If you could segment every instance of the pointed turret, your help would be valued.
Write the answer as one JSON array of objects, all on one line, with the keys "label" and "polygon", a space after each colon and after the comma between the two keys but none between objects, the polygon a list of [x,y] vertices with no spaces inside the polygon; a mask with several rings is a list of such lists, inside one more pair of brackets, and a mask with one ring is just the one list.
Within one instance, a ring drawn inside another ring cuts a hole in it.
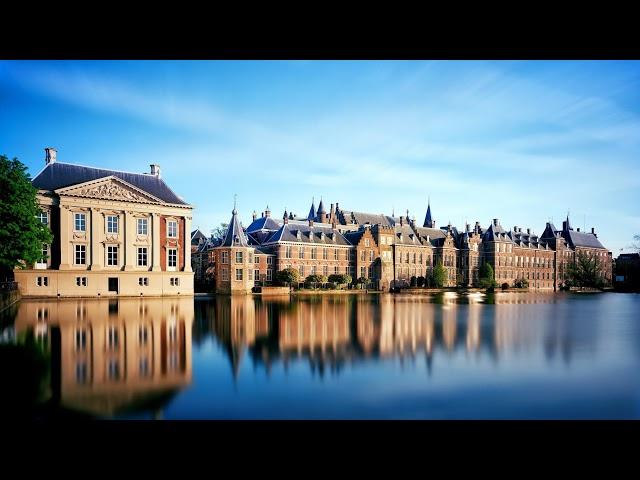
[{"label": "pointed turret", "polygon": [[315,219],[316,215],[315,204],[313,196],[312,199],[312,204],[308,215],[307,220],[311,220]]},{"label": "pointed turret", "polygon": [[321,198],[316,214],[317,221],[320,223],[323,223],[325,219],[326,212],[324,208],[322,197]]},{"label": "pointed turret", "polygon": [[248,242],[237,215],[236,205],[234,199],[234,208],[232,212],[232,216],[223,242],[221,246],[241,246],[246,247],[248,246]]},{"label": "pointed turret", "polygon": [[432,228],[435,227],[435,221],[433,221],[431,212],[430,207],[430,200],[428,200],[428,208],[426,213],[425,220],[423,226],[424,227]]}]

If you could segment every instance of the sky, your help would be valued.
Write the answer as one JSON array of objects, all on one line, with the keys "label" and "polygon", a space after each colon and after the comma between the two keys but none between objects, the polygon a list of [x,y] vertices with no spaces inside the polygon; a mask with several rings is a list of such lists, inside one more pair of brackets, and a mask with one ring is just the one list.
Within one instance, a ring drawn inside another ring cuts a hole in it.
[{"label": "sky", "polygon": [[184,200],[195,206],[192,226],[207,233],[230,218],[235,193],[240,220],[248,226],[254,209],[258,215],[269,205],[273,217],[281,217],[285,209],[306,217],[313,197],[317,208],[321,196],[326,208],[337,201],[344,210],[412,216],[422,226],[429,198],[437,226],[481,223],[486,228],[496,217],[507,231],[515,226],[540,234],[549,220],[559,229],[568,212],[573,227],[594,231],[615,256],[628,249],[640,226],[640,61],[0,61],[0,153],[24,162],[33,177],[44,167],[44,147],[56,147],[58,161],[135,172],[150,172],[150,163],[160,163],[163,180]]}]

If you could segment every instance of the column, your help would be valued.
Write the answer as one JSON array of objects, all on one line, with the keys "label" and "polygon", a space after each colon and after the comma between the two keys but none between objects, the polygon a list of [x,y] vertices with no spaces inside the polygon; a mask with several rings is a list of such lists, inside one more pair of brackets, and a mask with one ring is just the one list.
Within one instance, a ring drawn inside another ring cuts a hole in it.
[{"label": "column", "polygon": [[71,268],[69,254],[70,256],[70,249],[69,244],[72,225],[71,213],[68,206],[64,205],[60,205],[60,263],[59,270],[66,270]]},{"label": "column", "polygon": [[184,272],[192,272],[191,257],[191,238],[190,234],[192,217],[190,216],[185,216],[184,219],[184,263]]},{"label": "column", "polygon": [[160,260],[160,218],[157,213],[152,213],[152,271],[161,271]]},{"label": "column", "polygon": [[100,212],[100,209],[95,208],[91,208],[91,214],[90,218],[91,226],[91,263],[90,270],[101,270],[104,265],[104,253],[101,247],[101,242],[104,230],[103,223],[103,216]]},{"label": "column", "polygon": [[125,261],[124,270],[127,271],[133,270],[137,262],[135,260],[135,253],[134,243],[136,235],[133,215],[131,211],[124,210],[124,249]]}]

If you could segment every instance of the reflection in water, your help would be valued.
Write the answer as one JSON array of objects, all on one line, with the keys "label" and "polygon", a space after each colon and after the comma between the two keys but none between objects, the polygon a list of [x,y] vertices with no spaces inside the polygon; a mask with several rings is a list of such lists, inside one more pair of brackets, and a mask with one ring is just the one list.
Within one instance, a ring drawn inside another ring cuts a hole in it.
[{"label": "reflection in water", "polygon": [[[433,371],[433,353],[439,350],[450,356],[460,353],[486,353],[497,362],[503,354],[526,352],[543,345],[548,359],[559,349],[567,362],[576,339],[591,352],[595,349],[595,330],[593,322],[581,325],[581,335],[575,338],[570,326],[555,318],[557,298],[552,295],[509,293],[495,293],[488,299],[483,295],[459,295],[454,293],[430,297],[406,295],[356,296],[328,296],[270,299],[244,297],[220,297],[210,301],[196,301],[196,325],[194,336],[200,343],[210,331],[226,352],[235,380],[239,376],[242,360],[247,352],[254,366],[263,365],[268,374],[275,362],[281,362],[286,370],[291,361],[303,359],[308,362],[312,372],[323,376],[326,370],[337,373],[345,364],[365,361],[370,358],[398,358],[402,363],[407,358],[415,360],[418,355],[424,355],[429,372]],[[533,308],[521,308],[527,304],[540,304]]]},{"label": "reflection in water", "polygon": [[16,334],[31,333],[51,354],[51,397],[54,403],[71,410],[101,416],[110,416],[117,413],[161,408],[179,390],[191,382],[191,336],[194,310],[192,298],[172,299],[63,300],[24,301],[19,305],[15,322]]},{"label": "reflection in water", "polygon": [[[616,311],[631,319],[638,303],[623,304],[631,297],[512,293],[497,292],[493,294],[389,295],[327,295],[292,297],[224,296],[214,298],[23,301],[11,312],[11,321],[0,322],[0,339],[9,344],[27,336],[43,346],[51,363],[46,383],[51,405],[99,417],[192,418],[320,418],[398,417],[412,409],[416,418],[452,417],[465,418],[524,416],[521,405],[536,403],[532,410],[548,417],[551,392],[566,387],[556,398],[572,405],[568,415],[575,415],[573,395],[594,397],[602,390],[586,374],[614,380],[607,369],[620,367],[618,354],[630,340],[632,354],[640,358],[637,339],[627,340],[638,328],[637,324],[603,322]],[[585,377],[570,375],[572,369]]]}]

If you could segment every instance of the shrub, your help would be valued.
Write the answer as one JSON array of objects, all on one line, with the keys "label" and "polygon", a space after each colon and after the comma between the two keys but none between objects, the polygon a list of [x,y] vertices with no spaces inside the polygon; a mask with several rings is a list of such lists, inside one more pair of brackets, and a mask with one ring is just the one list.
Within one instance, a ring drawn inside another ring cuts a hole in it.
[{"label": "shrub", "polygon": [[425,286],[425,277],[423,276],[419,276],[417,279],[417,285],[418,287],[422,287]]},{"label": "shrub", "polygon": [[509,284],[506,282],[504,282],[501,286],[502,290],[506,290],[509,289]]},{"label": "shrub", "polygon": [[300,274],[298,270],[292,268],[288,268],[277,272],[276,275],[276,281],[281,284],[288,285],[298,283],[300,276]]}]

